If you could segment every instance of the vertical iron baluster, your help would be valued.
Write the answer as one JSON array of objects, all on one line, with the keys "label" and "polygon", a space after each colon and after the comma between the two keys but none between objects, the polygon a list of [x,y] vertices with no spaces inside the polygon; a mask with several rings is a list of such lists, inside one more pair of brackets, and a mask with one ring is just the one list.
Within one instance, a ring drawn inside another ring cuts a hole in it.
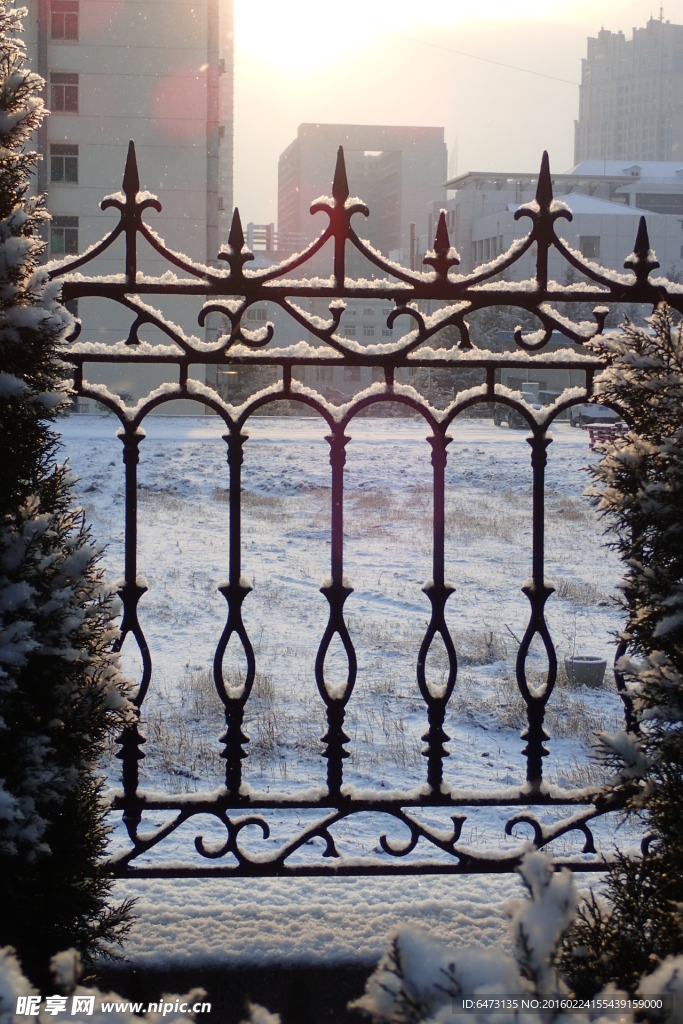
[{"label": "vertical iron baluster", "polygon": [[[536,432],[527,440],[532,450],[531,460],[533,476],[533,530],[532,579],[521,588],[531,603],[530,620],[517,654],[516,673],[518,686],[527,705],[528,727],[520,736],[528,742],[522,752],[527,758],[527,782],[533,790],[538,791],[542,781],[542,758],[549,753],[543,744],[549,737],[543,727],[545,708],[557,678],[557,662],[556,653],[544,617],[544,609],[547,599],[555,588],[547,584],[544,578],[544,484],[547,449],[552,440],[543,432]],[[531,643],[537,633],[544,643],[548,660],[548,673],[543,690],[531,690],[526,679],[526,661]]]},{"label": "vertical iron baluster", "polygon": [[[328,761],[328,787],[330,796],[336,800],[340,799],[343,776],[343,759],[349,756],[343,745],[350,739],[343,729],[346,705],[351,695],[355,682],[357,670],[357,658],[344,620],[343,609],[345,601],[353,589],[343,575],[343,472],[346,459],[345,446],[351,438],[340,429],[325,438],[330,445],[330,460],[332,472],[331,501],[331,578],[319,589],[327,598],[330,610],[328,623],[317,653],[315,665],[315,676],[319,692],[326,706],[328,727],[322,739],[325,744],[323,755]],[[324,676],[324,662],[331,640],[335,633],[339,635],[346,652],[348,663],[347,681],[342,692],[333,694],[328,688]]]},{"label": "vertical iron baluster", "polygon": [[125,535],[124,580],[118,591],[123,605],[123,612],[120,633],[115,645],[115,650],[120,651],[127,635],[132,632],[140,651],[143,665],[142,677],[133,702],[136,712],[135,722],[125,726],[118,740],[121,749],[115,754],[122,762],[122,780],[125,806],[123,820],[130,835],[134,839],[141,820],[141,813],[137,796],[139,780],[138,762],[145,756],[140,748],[146,741],[140,731],[139,723],[141,706],[145,698],[151,678],[151,658],[148,646],[138,620],[137,607],[140,598],[147,588],[137,578],[137,468],[139,461],[139,444],[145,435],[142,430],[127,426],[119,435],[123,444],[123,460],[125,467]]},{"label": "vertical iron baluster", "polygon": [[[241,606],[252,587],[248,580],[241,576],[241,468],[243,460],[243,446],[248,437],[237,429],[223,437],[228,447],[227,459],[230,473],[229,512],[229,582],[218,588],[228,602],[228,618],[216,650],[214,661],[214,679],[218,694],[225,707],[226,732],[219,737],[224,746],[220,756],[226,760],[226,786],[231,796],[238,797],[242,779],[241,761],[248,756],[243,747],[250,739],[242,730],[244,708],[251,691],[255,675],[255,659],[253,649],[242,620]],[[226,689],[223,673],[223,658],[233,632],[239,637],[247,660],[247,676],[238,692],[234,687]]]},{"label": "vertical iron baluster", "polygon": [[[449,755],[444,744],[450,739],[443,727],[446,709],[457,678],[457,659],[455,649],[445,621],[445,604],[455,588],[444,580],[445,564],[444,548],[445,530],[445,470],[447,458],[447,446],[452,439],[436,429],[434,435],[427,438],[432,450],[431,460],[433,468],[433,578],[425,583],[422,589],[431,602],[431,619],[420,649],[417,662],[417,677],[419,689],[427,705],[429,729],[421,738],[426,743],[422,753],[427,759],[427,781],[435,793],[439,793],[443,777],[443,759]],[[432,693],[426,681],[426,660],[429,649],[437,632],[441,635],[447,652],[449,663],[448,678],[440,694]]]}]

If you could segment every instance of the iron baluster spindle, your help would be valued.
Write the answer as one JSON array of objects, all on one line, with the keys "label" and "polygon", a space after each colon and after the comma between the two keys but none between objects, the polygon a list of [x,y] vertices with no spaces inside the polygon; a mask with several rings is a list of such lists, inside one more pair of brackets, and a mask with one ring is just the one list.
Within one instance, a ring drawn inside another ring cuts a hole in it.
[{"label": "iron baluster spindle", "polygon": [[[112,347],[88,343],[77,320],[66,357],[73,366],[75,393],[102,403],[120,420],[126,480],[125,576],[120,592],[124,608],[118,649],[131,632],[140,650],[143,668],[134,704],[143,716],[153,662],[136,611],[146,589],[137,575],[137,465],[144,417],[178,397],[216,412],[225,425],[229,476],[229,579],[220,589],[228,604],[227,619],[214,655],[214,683],[225,710],[225,785],[216,791],[187,794],[145,792],[138,773],[144,740],[137,721],[121,735],[122,788],[113,795],[113,808],[122,812],[131,845],[111,858],[107,867],[116,874],[148,877],[446,873],[514,870],[524,845],[492,851],[460,845],[464,821],[488,807],[507,817],[501,834],[514,837],[519,826],[531,827],[538,848],[574,833],[584,841],[581,853],[555,859],[580,870],[603,870],[604,860],[596,855],[591,823],[616,806],[597,788],[560,791],[543,780],[542,760],[546,753],[545,712],[557,678],[557,659],[544,614],[553,589],[544,577],[544,483],[549,426],[573,405],[594,400],[593,379],[607,364],[585,344],[604,330],[609,305],[666,303],[683,313],[683,294],[664,279],[650,277],[658,266],[643,217],[623,274],[609,273],[573,252],[555,232],[558,219],[572,220],[570,209],[554,199],[548,158],[544,153],[534,201],[517,209],[516,220],[531,219],[530,232],[494,261],[464,275],[442,212],[424,271],[409,270],[385,258],[357,235],[351,218],[369,215],[366,204],[351,199],[342,147],[338,152],[331,197],[314,203],[312,213],[324,213],[328,225],[304,251],[274,266],[252,269],[238,210],[234,211],[227,247],[217,254],[218,267],[199,264],[165,246],[146,224],[143,213],[162,210],[158,200],[141,190],[134,145],[129,144],[122,192],[105,198],[101,208],[119,211],[119,223],[89,252],[48,265],[48,273],[61,282],[64,301],[91,296],[109,300],[132,316],[127,336]],[[244,720],[256,673],[255,654],[241,614],[252,587],[241,571],[241,477],[247,422],[252,415],[283,399],[308,407],[327,423],[331,473],[331,574],[320,589],[328,603],[328,621],[318,647],[314,675],[327,718],[322,754],[327,761],[327,785],[303,794],[296,790],[261,791],[251,787]],[[344,574],[344,465],[354,417],[380,403],[397,403],[423,418],[430,428],[433,500],[433,577],[422,588],[431,606],[430,619],[417,656],[417,688],[427,708],[428,727],[423,737],[428,784],[398,791],[356,790],[343,776],[350,740],[343,728],[358,673],[356,653],[344,617],[345,602],[354,589]],[[525,786],[464,791],[444,780],[446,719],[457,676],[457,653],[445,619],[445,606],[456,588],[446,580],[445,468],[450,426],[467,410],[498,401],[529,422],[532,478],[532,578],[523,588],[532,609],[516,662],[517,685],[527,706]],[[149,395],[133,408],[116,395],[88,382],[87,365],[124,364],[130,374],[143,364],[177,368],[177,382]],[[501,370],[545,371],[550,368],[581,373],[585,386],[563,393],[554,404],[533,415],[521,395],[498,383]],[[470,335],[467,317],[480,309],[517,307],[537,319],[539,331],[516,331],[513,351],[493,352],[479,348]],[[268,367],[279,371],[278,380],[235,408],[215,389],[192,378],[190,370],[196,367]],[[296,367],[369,367],[377,381],[340,407],[297,380]],[[366,348],[340,333],[346,302],[361,299],[391,305],[386,327],[407,327],[403,336]],[[333,830],[361,814],[391,821],[405,838],[378,835],[379,856],[344,859]],[[150,297],[196,299],[199,327],[210,313],[222,313],[230,327],[211,344],[198,343],[148,302]],[[437,409],[402,374],[412,370],[479,371],[483,380]],[[195,835],[193,860],[178,865],[149,860],[156,849],[198,815],[211,815],[223,840]],[[251,330],[242,323],[255,303],[271,303],[318,342],[282,348],[273,322]],[[310,816],[292,825],[285,840],[255,854],[242,836],[269,840],[268,814],[303,814]],[[125,237],[125,275],[99,277],[93,264],[123,233]],[[174,271],[174,276],[141,276],[137,270],[140,235]],[[545,645],[548,667],[544,684],[536,688],[526,672],[533,638]],[[442,681],[427,681],[427,656],[438,634],[445,648],[449,668]],[[375,277],[356,282],[347,278],[347,246],[374,266]],[[550,258],[563,260],[586,280],[562,287],[549,279]],[[527,282],[499,281],[536,247],[536,276]],[[346,679],[335,684],[325,670],[332,640],[344,649]],[[245,679],[223,668],[230,642],[241,646],[247,665]],[[305,276],[329,241],[333,247],[331,277]],[[586,302],[594,303],[593,324],[572,321],[565,309]],[[145,324],[162,332],[164,345],[141,343],[138,329]],[[451,817],[447,829],[417,817],[422,808]],[[566,808],[562,820],[542,821],[536,807]],[[329,319],[320,318],[304,307],[312,300],[328,302]],[[150,832],[137,833],[145,811],[162,819]],[[553,331],[566,337],[569,348],[547,352]],[[441,347],[429,347],[447,328],[457,336]],[[632,727],[631,708],[617,669],[616,680]],[[314,839],[325,841],[321,859],[317,857]],[[427,848],[437,859],[420,857]]]},{"label": "iron baluster spindle", "polygon": [[[229,582],[218,588],[228,602],[228,618],[217,647],[214,659],[214,680],[218,694],[225,707],[226,731],[220,738],[225,747],[220,756],[226,760],[226,787],[231,797],[239,798],[242,776],[242,760],[248,756],[244,748],[250,739],[242,730],[245,706],[251,693],[256,671],[254,651],[242,619],[242,603],[253,587],[241,574],[241,469],[243,462],[243,446],[248,437],[238,429],[224,437],[228,447],[228,463],[230,472],[229,519]],[[234,634],[240,640],[247,662],[245,680],[231,681],[226,685],[223,668],[224,657],[230,640]]]},{"label": "iron baluster spindle", "polygon": [[133,427],[120,433],[123,446],[123,460],[125,468],[125,526],[124,581],[118,592],[123,604],[123,613],[119,636],[115,644],[115,649],[120,651],[128,634],[132,634],[138,646],[142,660],[143,672],[138,690],[133,699],[136,717],[133,722],[125,726],[119,739],[121,747],[116,756],[122,760],[122,783],[127,805],[124,811],[123,820],[131,839],[135,840],[142,815],[141,805],[138,799],[139,773],[139,763],[145,756],[141,747],[146,741],[140,730],[140,709],[147,693],[152,673],[151,655],[138,619],[137,608],[140,599],[147,589],[137,577],[137,468],[139,461],[139,445],[145,434],[140,430]]},{"label": "iron baluster spindle", "polygon": [[[440,794],[443,777],[443,759],[449,755],[444,745],[450,739],[443,728],[448,702],[454,689],[457,673],[457,659],[454,645],[445,621],[445,604],[455,588],[444,581],[445,505],[445,470],[447,458],[446,447],[453,440],[442,431],[436,431],[428,440],[432,449],[431,459],[433,470],[433,579],[427,582],[423,588],[431,603],[431,619],[418,655],[417,666],[417,679],[420,692],[427,705],[429,729],[421,738],[425,743],[423,754],[427,759],[427,782],[433,794]],[[426,659],[437,632],[441,637],[448,657],[448,674],[444,683],[435,691],[430,687],[426,677]]]},{"label": "iron baluster spindle", "polygon": [[[325,438],[330,445],[330,460],[332,476],[331,499],[331,578],[320,589],[327,599],[329,606],[329,620],[317,653],[315,665],[315,676],[319,692],[326,706],[328,728],[322,739],[326,746],[323,755],[328,761],[327,777],[329,794],[332,800],[340,800],[343,777],[343,760],[349,756],[343,745],[351,739],[343,730],[346,706],[354,688],[357,671],[356,653],[344,619],[344,603],[354,589],[343,576],[343,476],[346,459],[346,445],[351,438],[344,433],[342,428]],[[325,678],[324,669],[326,656],[335,633],[343,644],[348,663],[347,679],[342,689],[332,688]]]},{"label": "iron baluster spindle", "polygon": [[[527,759],[527,782],[534,791],[540,792],[542,780],[542,758],[549,753],[543,745],[549,738],[543,727],[545,708],[557,679],[557,660],[555,650],[545,621],[544,612],[546,601],[556,588],[546,583],[544,576],[544,546],[545,524],[544,484],[547,449],[552,440],[544,434],[536,433],[527,440],[531,446],[532,480],[532,580],[521,588],[531,603],[530,620],[518,651],[516,669],[518,686],[527,705],[529,728],[522,733],[522,738],[528,741],[523,751]],[[542,691],[530,686],[527,677],[527,662],[530,646],[535,636],[539,636],[543,642],[548,660],[548,671]]]}]

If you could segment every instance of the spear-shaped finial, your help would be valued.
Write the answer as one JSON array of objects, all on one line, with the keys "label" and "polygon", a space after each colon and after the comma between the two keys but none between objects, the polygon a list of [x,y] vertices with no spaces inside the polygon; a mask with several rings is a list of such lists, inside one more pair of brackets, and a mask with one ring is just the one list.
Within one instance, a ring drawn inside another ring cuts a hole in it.
[{"label": "spear-shaped finial", "polygon": [[127,200],[133,203],[139,190],[140,186],[136,155],[134,141],[130,139],[129,143],[122,187]]},{"label": "spear-shaped finial", "polygon": [[646,259],[650,249],[649,237],[645,217],[641,215],[639,223],[637,234],[634,247],[634,254],[641,260]]},{"label": "spear-shaped finial", "polygon": [[332,191],[333,198],[340,204],[344,204],[350,193],[348,183],[343,148],[340,144],[338,149],[337,158],[333,182]]},{"label": "spear-shaped finial", "polygon": [[434,246],[434,251],[439,255],[448,253],[450,249],[450,243],[445,213],[442,209],[439,216]]},{"label": "spear-shaped finial", "polygon": [[553,200],[553,195],[549,164],[549,157],[547,151],[543,151],[541,165],[537,184],[536,199],[541,209],[548,209]]},{"label": "spear-shaped finial", "polygon": [[433,254],[425,256],[423,263],[434,267],[440,277],[446,278],[450,267],[458,265],[460,261],[457,255],[449,256],[451,248],[446,219],[446,212],[442,209],[439,216],[433,250]]},{"label": "spear-shaped finial", "polygon": [[242,276],[244,263],[254,259],[253,253],[245,249],[245,241],[239,211],[235,206],[228,238],[228,248],[221,250],[218,254],[218,259],[226,261],[230,265],[231,274]]},{"label": "spear-shaped finial", "polygon": [[641,216],[639,222],[633,253],[625,260],[624,267],[631,270],[635,273],[638,284],[646,283],[649,274],[660,266],[652,249],[651,251],[645,216]]},{"label": "spear-shaped finial", "polygon": [[240,255],[244,244],[244,237],[238,208],[235,207],[231,224],[228,242],[234,254]]}]

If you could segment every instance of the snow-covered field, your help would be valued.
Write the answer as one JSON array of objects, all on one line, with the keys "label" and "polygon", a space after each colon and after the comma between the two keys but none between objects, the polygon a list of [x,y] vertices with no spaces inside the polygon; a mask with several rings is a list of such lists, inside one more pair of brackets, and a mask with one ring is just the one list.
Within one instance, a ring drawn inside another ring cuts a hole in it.
[{"label": "snow-covered field", "polygon": [[[214,788],[223,781],[224,762],[218,757],[223,714],[208,674],[228,609],[217,587],[227,579],[228,472],[222,422],[210,417],[148,417],[139,468],[139,569],[150,587],[140,602],[140,619],[153,656],[154,674],[145,709],[143,787],[185,792]],[[328,604],[318,588],[329,572],[330,466],[324,425],[316,419],[263,417],[250,420],[243,469],[243,572],[255,587],[244,603],[244,620],[256,652],[258,674],[246,727],[251,739],[244,778],[259,790],[307,788],[324,782],[326,762],[318,755],[325,716],[312,673],[316,652],[327,621]],[[415,679],[416,654],[428,623],[429,602],[420,587],[431,573],[431,454],[425,425],[416,419],[365,419],[352,423],[345,473],[345,572],[355,588],[344,609],[358,657],[358,679],[344,726],[351,737],[344,778],[360,786],[409,788],[424,779],[425,759],[419,755],[427,720]],[[514,679],[516,648],[528,620],[529,604],[519,588],[531,572],[531,465],[525,432],[494,427],[491,421],[464,420],[453,425],[446,477],[446,577],[457,587],[447,606],[447,620],[458,651],[459,674],[446,723],[451,756],[445,763],[445,779],[458,787],[491,789],[521,783],[524,710]],[[501,901],[519,888],[514,878],[454,878],[397,879],[332,879],[297,881],[213,880],[117,883],[117,894],[140,893],[139,918],[126,953],[138,961],[158,956],[235,962],[379,955],[389,925],[408,919],[429,922],[448,938],[467,925],[470,939],[488,943],[503,933]],[[621,572],[617,557],[603,545],[603,527],[585,496],[586,466],[593,459],[586,432],[558,424],[548,452],[546,576],[558,588],[547,604],[547,620],[559,652],[603,655],[611,665],[620,615],[612,599]],[[114,417],[86,416],[61,420],[65,452],[79,477],[78,492],[96,537],[107,544],[105,566],[114,580],[123,570],[123,466]],[[551,700],[546,777],[565,789],[596,781],[600,771],[587,758],[593,730],[619,726],[621,709],[610,670],[603,689],[571,689],[562,678]],[[492,818],[471,816],[462,833],[466,842],[501,842]],[[428,675],[437,680],[445,665],[437,650],[428,660]],[[133,645],[124,647],[126,669],[135,677],[138,668]],[[342,674],[345,659],[330,653],[325,669]],[[581,845],[568,839],[558,852],[575,852]],[[544,660],[538,653],[533,664],[540,674]],[[227,655],[226,670],[241,670]]]}]

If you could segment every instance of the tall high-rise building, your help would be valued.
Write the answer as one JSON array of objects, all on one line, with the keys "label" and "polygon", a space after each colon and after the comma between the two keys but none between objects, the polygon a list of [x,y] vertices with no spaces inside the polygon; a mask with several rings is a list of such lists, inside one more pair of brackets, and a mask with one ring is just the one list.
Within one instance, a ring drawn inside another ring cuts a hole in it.
[{"label": "tall high-rise building", "polygon": [[234,203],[234,180],[233,176],[234,154],[234,0],[220,0],[218,41],[219,41],[218,65],[219,75],[219,191],[218,197],[219,219],[219,241],[221,246],[227,245]]},{"label": "tall high-rise building", "polygon": [[632,39],[627,40],[621,31],[614,33],[603,28],[596,38],[588,38],[587,58],[582,60],[579,117],[575,124],[575,164],[587,159],[667,161],[683,159],[683,25],[673,25],[661,18],[651,18],[645,28],[634,28]]},{"label": "tall high-rise building", "polygon": [[316,237],[324,225],[322,218],[310,216],[310,204],[322,194],[330,195],[338,147],[343,145],[350,192],[364,200],[370,208],[370,219],[355,226],[382,253],[409,254],[414,235],[426,232],[429,206],[435,195],[442,191],[447,172],[447,153],[443,128],[365,125],[303,124],[298,127],[297,137],[280,156],[278,168],[278,249],[292,251]]},{"label": "tall high-rise building", "polygon": [[[52,218],[48,231],[48,260],[81,252],[98,240],[116,223],[117,213],[100,211],[101,198],[120,189],[129,139],[135,142],[141,187],[159,196],[162,213],[148,212],[145,219],[169,246],[201,262],[214,262],[229,229],[232,201],[233,83],[233,0],[29,0],[25,27],[30,65],[45,79],[45,100],[50,112],[36,140],[42,159],[38,166],[37,189],[47,193],[47,205]],[[122,340],[127,328],[125,312],[97,300],[80,300],[78,314],[83,322],[83,338],[106,342]],[[155,383],[153,368],[140,368],[136,380],[116,378],[123,371],[114,367],[99,371],[111,389],[137,397]],[[144,243],[139,246],[138,270],[152,276],[169,269],[157,253]],[[203,335],[195,317],[180,302],[163,310],[191,334]],[[98,260],[97,273],[121,272],[121,251],[115,246]]]}]

